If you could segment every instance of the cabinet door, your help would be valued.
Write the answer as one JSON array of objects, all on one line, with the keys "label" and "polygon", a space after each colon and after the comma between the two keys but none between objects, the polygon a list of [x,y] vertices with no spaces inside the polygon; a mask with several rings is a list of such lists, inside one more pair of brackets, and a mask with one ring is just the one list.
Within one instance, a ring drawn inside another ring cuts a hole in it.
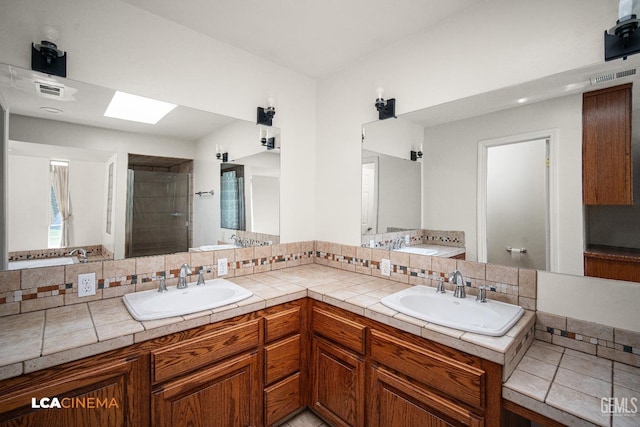
[{"label": "cabinet door", "polygon": [[363,360],[357,355],[317,336],[313,338],[312,351],[312,407],[333,425],[338,426],[364,426],[365,409],[364,398],[365,377]]},{"label": "cabinet door", "polygon": [[583,201],[585,205],[629,205],[633,203],[632,187],[631,142],[631,84],[585,93],[583,97]]},{"label": "cabinet door", "polygon": [[167,383],[152,393],[152,415],[153,425],[171,427],[175,426],[212,427],[256,426],[261,409],[260,402],[261,394],[257,353],[237,357],[231,360],[204,369],[180,379]]},{"label": "cabinet door", "polygon": [[483,420],[479,418],[464,408],[447,399],[426,390],[380,367],[373,367],[371,371],[370,416],[370,425],[374,427],[426,427],[467,426],[479,427],[484,425]]},{"label": "cabinet door", "polygon": [[32,381],[22,383],[3,391],[0,400],[0,426],[33,426],[62,427],[104,426],[106,427],[135,426],[147,424],[148,407],[144,402],[143,392],[148,389],[143,382],[148,375],[143,375],[138,359],[129,360],[119,359],[98,365],[84,362],[58,371],[47,370],[35,375]]}]

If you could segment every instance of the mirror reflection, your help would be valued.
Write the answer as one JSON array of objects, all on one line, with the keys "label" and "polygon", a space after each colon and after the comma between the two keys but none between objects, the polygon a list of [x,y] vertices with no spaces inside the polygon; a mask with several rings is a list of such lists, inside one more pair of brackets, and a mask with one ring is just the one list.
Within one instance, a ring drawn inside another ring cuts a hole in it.
[{"label": "mirror reflection", "polygon": [[[262,244],[279,239],[279,168],[280,134],[277,128],[264,128],[253,123],[179,106],[175,107],[155,125],[107,117],[103,115],[114,94],[112,90],[6,65],[0,63],[0,91],[9,108],[7,239],[9,261],[21,261],[9,268],[26,268],[23,262],[67,256],[74,249],[78,249],[69,262],[77,262],[171,253],[209,245],[234,244],[232,236],[241,232],[245,243]],[[220,207],[222,162],[215,157],[222,148],[228,154],[228,164],[242,164],[250,174],[246,185],[246,221],[243,230],[222,229]],[[268,131],[276,149],[270,149],[261,143]],[[268,153],[269,161],[260,158]]]},{"label": "mirror reflection", "polygon": [[[515,87],[400,115],[397,120],[392,119],[368,123],[363,126],[363,162],[377,153],[393,156],[406,162],[420,165],[422,176],[419,189],[421,205],[411,207],[420,218],[420,229],[438,232],[453,230],[462,233],[467,260],[522,267],[584,276],[585,253],[595,244],[601,245],[602,230],[606,230],[607,245],[617,250],[638,251],[639,206],[584,206],[582,198],[583,93],[636,81],[638,75],[630,74],[605,83],[593,83],[592,77],[610,73],[621,67],[630,68],[638,65],[636,60],[628,63],[606,64],[561,74]],[[381,174],[370,179],[366,177],[368,166],[363,166],[362,244],[369,246],[373,240],[367,233],[386,233],[393,230],[385,225],[382,229],[366,225],[376,198],[367,196],[372,182],[378,179],[380,188],[392,179]],[[634,167],[640,162],[637,106],[638,96],[634,93],[632,137]],[[411,162],[411,150],[423,152],[423,157]],[[634,187],[637,198],[640,173],[634,173]],[[414,186],[402,191],[411,200]],[[424,239],[411,240],[411,244],[424,243]],[[402,199],[402,205],[409,209],[410,204]],[[410,173],[402,173],[404,179]]]}]

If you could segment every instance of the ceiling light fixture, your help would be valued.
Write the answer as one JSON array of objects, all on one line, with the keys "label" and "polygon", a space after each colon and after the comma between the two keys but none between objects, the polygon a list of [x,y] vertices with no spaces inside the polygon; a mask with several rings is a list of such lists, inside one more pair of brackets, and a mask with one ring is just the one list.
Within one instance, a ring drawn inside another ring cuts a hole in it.
[{"label": "ceiling light fixture", "polygon": [[176,107],[176,105],[169,103],[135,95],[132,95],[124,92],[116,91],[103,116],[149,124],[156,124],[164,117]]},{"label": "ceiling light fixture", "polygon": [[379,113],[379,120],[384,120],[390,118],[396,118],[395,113],[395,99],[393,98],[389,99],[385,102],[383,95],[384,90],[381,86],[376,89],[377,96],[375,104],[376,109]]},{"label": "ceiling light fixture", "polygon": [[60,109],[53,107],[42,106],[40,109],[48,113],[53,114],[61,114],[63,111]]}]

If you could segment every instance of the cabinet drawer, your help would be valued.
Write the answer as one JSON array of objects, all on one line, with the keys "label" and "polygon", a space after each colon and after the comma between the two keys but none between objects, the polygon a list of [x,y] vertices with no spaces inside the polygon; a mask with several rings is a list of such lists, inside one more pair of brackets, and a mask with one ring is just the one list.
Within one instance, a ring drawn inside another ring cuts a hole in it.
[{"label": "cabinet drawer", "polygon": [[485,371],[415,345],[400,340],[396,338],[372,329],[371,334],[371,356],[376,361],[425,384],[436,390],[441,391],[461,401],[469,404],[476,408],[485,408]]},{"label": "cabinet drawer", "polygon": [[301,393],[300,374],[298,373],[265,389],[264,393],[265,405],[265,425],[269,426],[280,420],[303,406],[301,400]]},{"label": "cabinet drawer", "polygon": [[151,352],[152,378],[154,384],[196,369],[246,350],[257,347],[259,338],[259,320],[255,319],[239,325],[219,330],[201,337],[191,339],[156,350]]},{"label": "cabinet drawer", "polygon": [[340,344],[345,347],[361,354],[365,354],[365,342],[366,326],[352,321],[330,312],[317,307],[313,307],[312,327],[313,331],[330,339]]},{"label": "cabinet drawer", "polygon": [[265,342],[270,342],[275,340],[295,333],[299,333],[301,318],[300,307],[295,307],[276,314],[265,316]]},{"label": "cabinet drawer", "polygon": [[300,370],[300,335],[297,335],[264,347],[265,355],[266,384],[270,384],[283,378]]}]

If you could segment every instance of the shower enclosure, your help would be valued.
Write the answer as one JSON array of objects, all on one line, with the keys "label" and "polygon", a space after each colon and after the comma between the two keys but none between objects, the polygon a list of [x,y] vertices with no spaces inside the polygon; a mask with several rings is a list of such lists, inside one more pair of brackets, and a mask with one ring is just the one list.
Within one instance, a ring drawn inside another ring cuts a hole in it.
[{"label": "shower enclosure", "polygon": [[187,251],[189,246],[190,204],[190,173],[175,173],[128,170],[126,245],[125,257],[134,257],[167,254]]}]

